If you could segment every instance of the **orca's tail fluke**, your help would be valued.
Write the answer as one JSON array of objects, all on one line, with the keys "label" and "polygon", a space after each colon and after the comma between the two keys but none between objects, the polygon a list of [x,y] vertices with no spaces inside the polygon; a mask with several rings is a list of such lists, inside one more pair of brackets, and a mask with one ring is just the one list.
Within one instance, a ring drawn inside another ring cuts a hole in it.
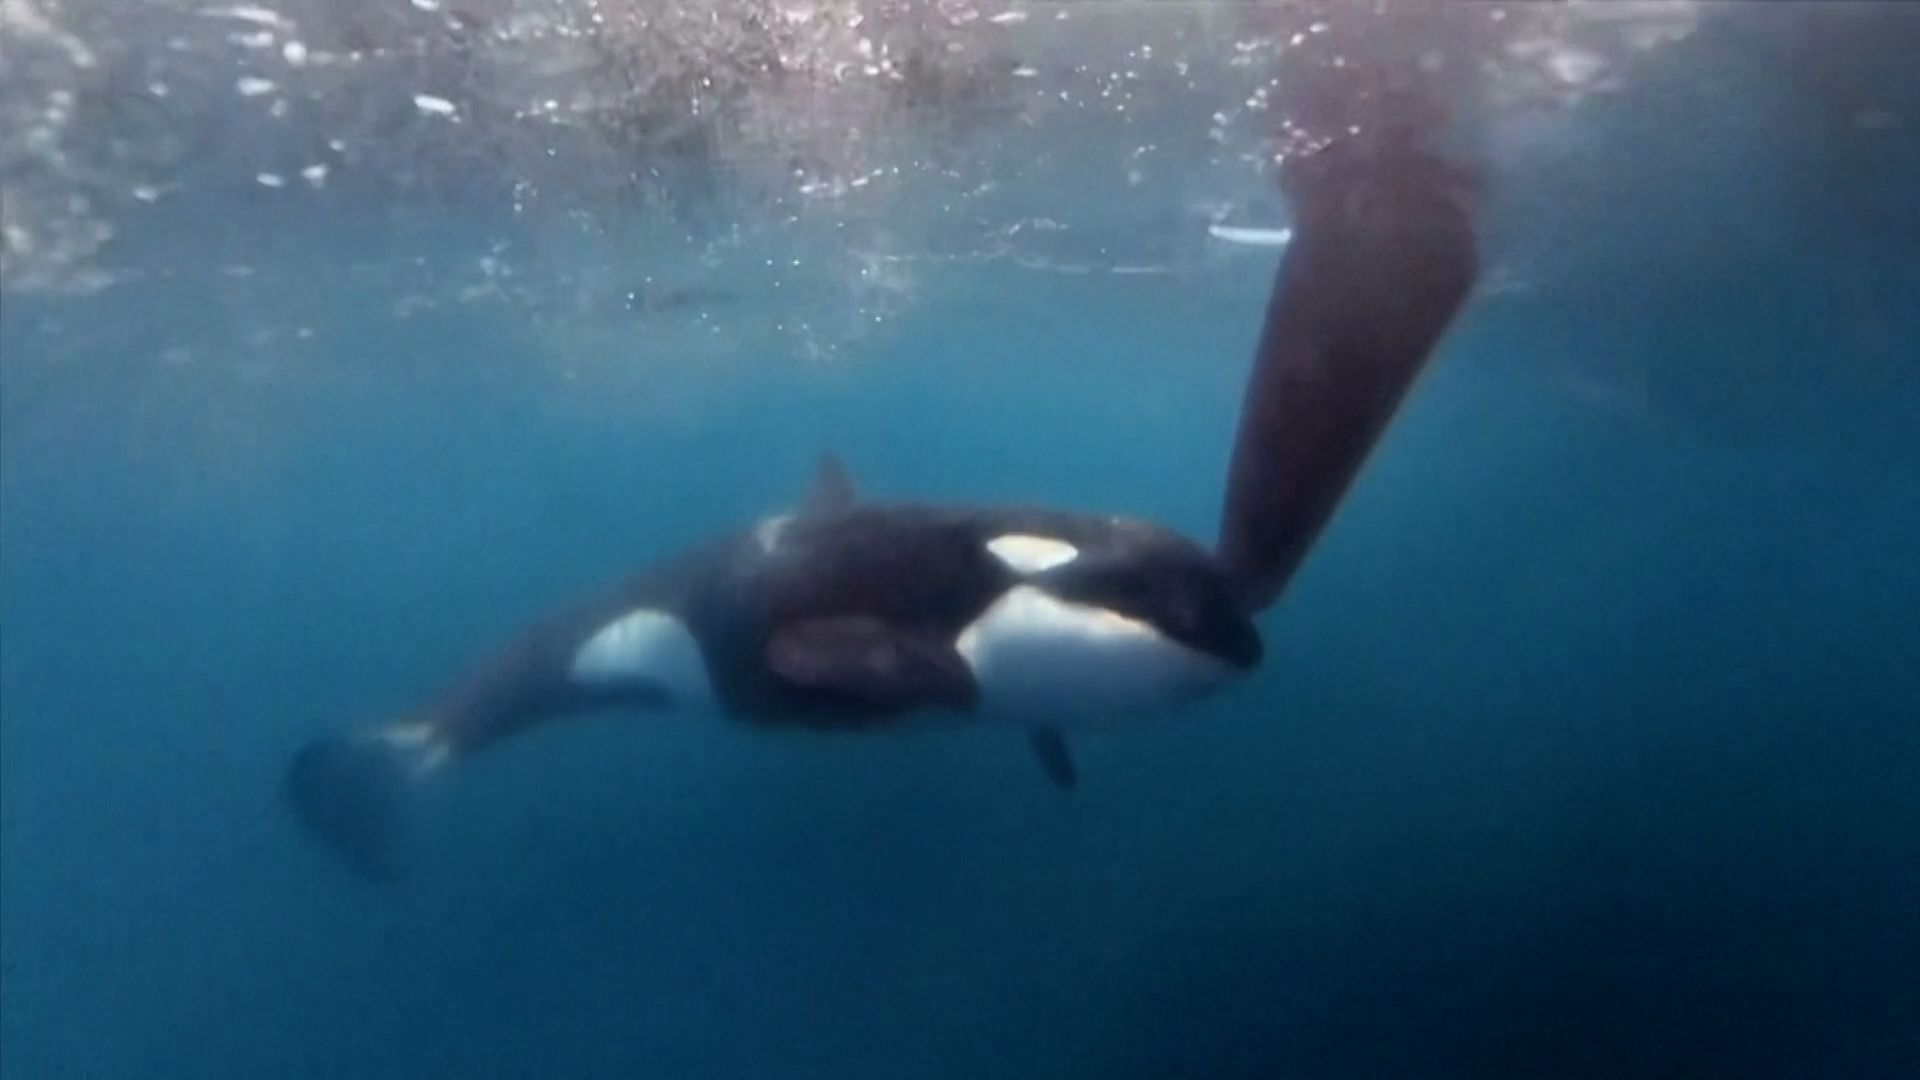
[{"label": "orca's tail fluke", "polygon": [[328,851],[361,876],[383,881],[397,876],[407,808],[416,783],[443,763],[447,753],[427,724],[401,724],[367,733],[324,737],[307,743],[295,754],[284,775],[283,795],[298,820]]}]

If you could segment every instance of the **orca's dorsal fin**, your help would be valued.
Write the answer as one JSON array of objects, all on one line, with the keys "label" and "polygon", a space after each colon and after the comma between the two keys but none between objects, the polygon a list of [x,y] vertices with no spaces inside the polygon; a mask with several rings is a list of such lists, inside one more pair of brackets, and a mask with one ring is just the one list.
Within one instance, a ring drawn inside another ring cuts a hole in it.
[{"label": "orca's dorsal fin", "polygon": [[1275,602],[1306,557],[1479,279],[1473,170],[1445,160],[1414,120],[1403,122],[1385,105],[1395,136],[1335,141],[1313,154],[1292,156],[1281,176],[1295,214],[1293,231],[1274,278],[1233,445],[1216,552],[1247,612],[1259,612]]},{"label": "orca's dorsal fin", "polygon": [[833,513],[851,508],[857,501],[854,485],[844,466],[834,454],[826,453],[819,458],[813,485],[801,505],[800,511],[802,515]]}]

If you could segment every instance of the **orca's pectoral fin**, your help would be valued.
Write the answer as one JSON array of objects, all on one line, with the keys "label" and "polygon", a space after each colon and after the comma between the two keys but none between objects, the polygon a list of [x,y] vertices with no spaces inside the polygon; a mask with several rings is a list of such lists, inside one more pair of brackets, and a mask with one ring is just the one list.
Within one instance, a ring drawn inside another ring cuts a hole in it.
[{"label": "orca's pectoral fin", "polygon": [[812,487],[803,502],[800,511],[803,515],[833,513],[851,508],[857,500],[857,493],[849,473],[837,456],[827,452],[819,458]]},{"label": "orca's pectoral fin", "polygon": [[1026,731],[1029,747],[1037,763],[1053,785],[1064,790],[1070,790],[1077,785],[1077,768],[1068,744],[1058,730],[1050,727],[1031,727]]},{"label": "orca's pectoral fin", "polygon": [[1474,182],[1465,171],[1444,161],[1422,140],[1410,134],[1401,142],[1340,141],[1289,162],[1282,180],[1295,211],[1294,235],[1276,273],[1243,402],[1229,472],[1217,552],[1251,612],[1275,601],[1306,555],[1475,283],[1479,268],[1472,213]]},{"label": "orca's pectoral fin", "polygon": [[969,708],[977,693],[970,669],[948,641],[913,633],[871,616],[836,616],[801,621],[781,628],[766,644],[766,662],[771,673],[821,711],[846,713],[855,717],[892,714],[927,707]]}]

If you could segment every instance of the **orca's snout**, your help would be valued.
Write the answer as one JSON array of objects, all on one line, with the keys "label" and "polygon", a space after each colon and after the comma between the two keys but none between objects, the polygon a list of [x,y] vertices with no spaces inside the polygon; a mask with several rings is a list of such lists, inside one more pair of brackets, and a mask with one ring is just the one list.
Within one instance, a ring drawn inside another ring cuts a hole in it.
[{"label": "orca's snout", "polygon": [[1257,668],[1265,656],[1263,640],[1251,616],[1237,608],[1224,590],[1208,590],[1173,603],[1162,614],[1160,629],[1181,644],[1230,669],[1228,675],[1244,675]]},{"label": "orca's snout", "polygon": [[1258,630],[1251,621],[1242,619],[1230,628],[1216,654],[1240,673],[1250,672],[1260,665],[1264,657],[1264,644]]}]

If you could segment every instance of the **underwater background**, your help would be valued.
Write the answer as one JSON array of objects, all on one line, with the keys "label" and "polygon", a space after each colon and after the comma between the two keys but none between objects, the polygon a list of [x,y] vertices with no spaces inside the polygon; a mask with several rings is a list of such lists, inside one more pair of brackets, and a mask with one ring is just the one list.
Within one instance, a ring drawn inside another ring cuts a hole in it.
[{"label": "underwater background", "polygon": [[[1913,1076],[1920,1070],[1920,82],[1908,69],[1920,26],[1902,5],[859,4],[182,6],[0,3],[7,257],[0,312],[0,1074],[22,1077]],[[1328,63],[1322,39],[1442,58],[1489,191],[1480,226],[1490,271],[1282,604],[1262,618],[1268,661],[1253,682],[1201,707],[1076,743],[1083,782],[1064,798],[1004,732],[868,737],[774,735],[670,718],[597,717],[544,731],[474,762],[423,801],[402,881],[370,886],[313,850],[278,802],[287,756],[313,734],[400,715],[523,621],[651,558],[793,503],[829,450],[873,496],[1044,503],[1149,516],[1210,540],[1246,367],[1279,248],[1219,241],[1208,225],[1280,226],[1264,142],[1286,106],[1270,65]],[[775,41],[786,80],[735,60]]]}]

